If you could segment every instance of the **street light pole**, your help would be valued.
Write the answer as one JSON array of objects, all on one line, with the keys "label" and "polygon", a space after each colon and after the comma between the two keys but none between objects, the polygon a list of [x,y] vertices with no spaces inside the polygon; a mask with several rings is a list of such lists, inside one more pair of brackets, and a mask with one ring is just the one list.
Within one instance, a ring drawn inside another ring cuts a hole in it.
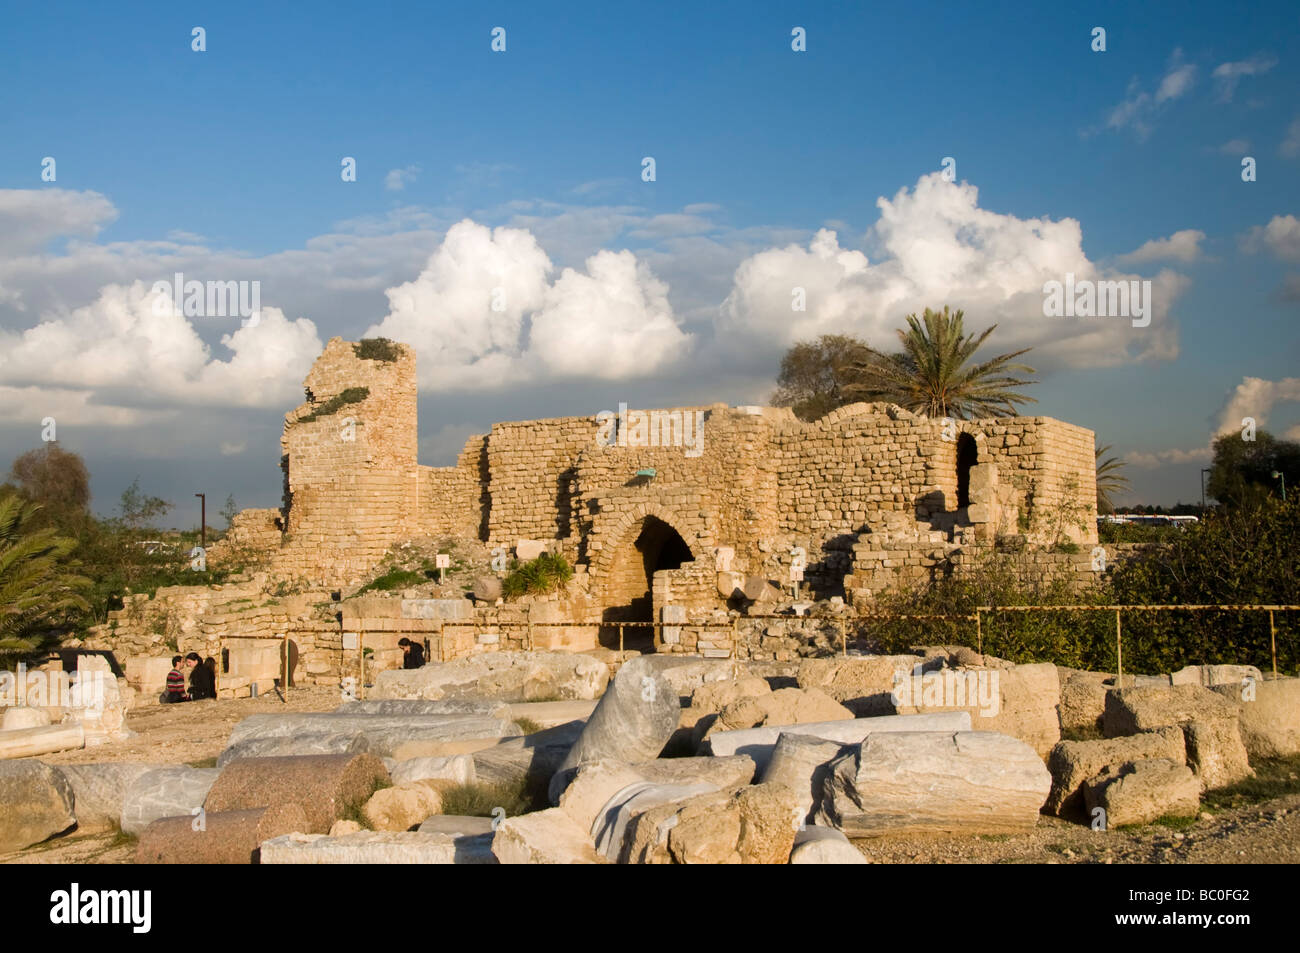
[{"label": "street light pole", "polygon": [[206,501],[204,493],[196,493],[195,496],[201,499],[201,540],[200,545],[202,549],[206,550]]},{"label": "street light pole", "polygon": [[1285,474],[1280,471],[1273,471],[1271,475],[1273,478],[1280,479],[1281,483],[1281,498],[1284,503],[1286,499]]}]

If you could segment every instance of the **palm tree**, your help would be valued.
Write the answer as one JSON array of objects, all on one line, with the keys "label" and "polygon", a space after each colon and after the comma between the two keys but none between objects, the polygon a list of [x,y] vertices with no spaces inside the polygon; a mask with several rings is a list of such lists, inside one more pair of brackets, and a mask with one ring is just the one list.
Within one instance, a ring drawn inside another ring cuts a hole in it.
[{"label": "palm tree", "polygon": [[1123,476],[1119,471],[1126,466],[1125,462],[1115,457],[1110,457],[1103,460],[1103,456],[1113,448],[1109,445],[1095,447],[1097,509],[1104,515],[1114,511],[1113,494],[1130,488],[1130,483],[1127,477]]},{"label": "palm tree", "polygon": [[49,636],[72,614],[90,608],[80,593],[90,585],[90,580],[70,572],[62,561],[76,546],[76,540],[60,536],[54,527],[33,528],[31,523],[40,506],[25,501],[17,492],[0,496],[0,655],[24,654],[39,649]]},{"label": "palm tree", "polygon": [[997,326],[993,325],[976,337],[963,334],[961,309],[951,314],[946,305],[941,313],[926,308],[921,321],[915,314],[907,316],[908,330],[898,332],[904,352],[888,355],[868,347],[866,359],[855,361],[852,368],[861,376],[844,388],[846,396],[853,400],[886,401],[898,404],[908,410],[933,417],[976,417],[1015,416],[1017,404],[1036,400],[1013,390],[1036,381],[1021,379],[1008,372],[1034,373],[1034,369],[1011,361],[1030,349],[1023,349],[974,364],[967,363]]}]

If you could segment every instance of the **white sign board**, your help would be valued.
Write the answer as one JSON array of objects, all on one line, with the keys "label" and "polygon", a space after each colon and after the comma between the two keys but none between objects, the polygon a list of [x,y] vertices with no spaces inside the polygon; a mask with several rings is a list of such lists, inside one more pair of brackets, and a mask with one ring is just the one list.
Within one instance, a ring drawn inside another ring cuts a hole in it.
[{"label": "white sign board", "polygon": [[449,554],[440,553],[435,555],[435,568],[442,569],[450,568],[450,558]]},{"label": "white sign board", "polygon": [[342,646],[344,650],[356,650],[359,646],[359,633],[351,632],[345,632],[342,636]]}]

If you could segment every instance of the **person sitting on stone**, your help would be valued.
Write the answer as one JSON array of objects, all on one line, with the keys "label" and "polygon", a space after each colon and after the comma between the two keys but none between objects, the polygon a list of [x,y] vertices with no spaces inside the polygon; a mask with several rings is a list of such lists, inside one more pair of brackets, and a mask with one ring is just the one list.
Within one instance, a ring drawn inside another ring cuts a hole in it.
[{"label": "person sitting on stone", "polygon": [[167,676],[166,690],[162,698],[162,703],[177,703],[189,700],[186,690],[186,683],[184,667],[184,656],[177,655],[172,658],[172,667]]},{"label": "person sitting on stone", "polygon": [[215,684],[215,678],[212,672],[196,652],[191,652],[186,657],[186,663],[190,670],[189,696],[191,700],[202,700],[216,697]]},{"label": "person sitting on stone", "polygon": [[398,643],[403,650],[404,656],[403,669],[416,669],[422,667],[425,663],[423,646],[404,637]]}]

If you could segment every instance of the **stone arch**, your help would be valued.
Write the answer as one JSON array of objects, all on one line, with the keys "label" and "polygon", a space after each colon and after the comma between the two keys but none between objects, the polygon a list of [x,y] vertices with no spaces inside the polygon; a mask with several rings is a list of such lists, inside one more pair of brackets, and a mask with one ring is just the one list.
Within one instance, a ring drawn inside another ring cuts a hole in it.
[{"label": "stone arch", "polygon": [[700,516],[689,517],[656,501],[646,501],[611,515],[603,522],[597,521],[588,539],[587,550],[590,554],[588,574],[591,579],[597,580],[608,572],[619,545],[628,542],[627,537],[634,527],[639,527],[647,517],[653,517],[673,528],[687,545],[696,558],[705,555],[717,545]]},{"label": "stone arch", "polygon": [[[653,590],[656,571],[675,569],[696,559],[712,560],[713,539],[702,527],[702,519],[696,515],[691,519],[657,504],[648,502],[639,504],[611,518],[594,532],[592,542],[599,542],[589,566],[590,592],[600,608],[601,620],[611,624],[600,631],[600,643],[612,647],[618,644],[617,622],[647,622],[656,620]],[[654,646],[653,631],[647,628],[635,627],[624,631],[624,647],[652,651]]]}]

